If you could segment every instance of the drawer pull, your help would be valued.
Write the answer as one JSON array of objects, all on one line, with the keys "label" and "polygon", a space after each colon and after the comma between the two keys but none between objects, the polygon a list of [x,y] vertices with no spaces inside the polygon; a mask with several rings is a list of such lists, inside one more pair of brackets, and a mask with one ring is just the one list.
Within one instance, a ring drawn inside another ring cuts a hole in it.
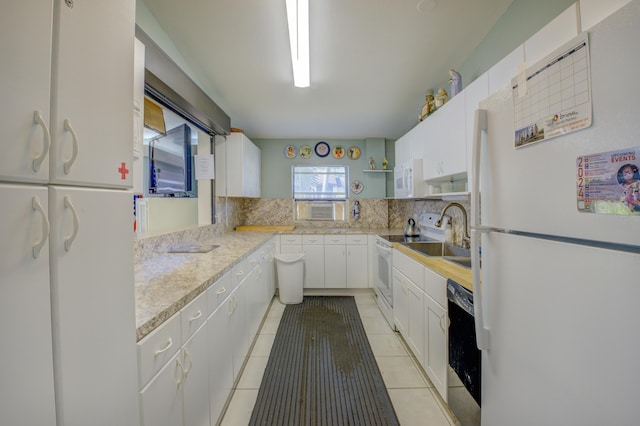
[{"label": "drawer pull", "polygon": [[226,288],[224,287],[223,287],[215,293],[218,295],[220,295],[226,292]]},{"label": "drawer pull", "polygon": [[190,322],[194,321],[198,319],[202,316],[202,312],[199,310],[189,319],[189,323]]},{"label": "drawer pull", "polygon": [[167,343],[164,348],[156,350],[154,354],[154,356],[158,356],[160,354],[165,352],[171,348],[172,346],[172,340],[173,339],[169,338]]}]

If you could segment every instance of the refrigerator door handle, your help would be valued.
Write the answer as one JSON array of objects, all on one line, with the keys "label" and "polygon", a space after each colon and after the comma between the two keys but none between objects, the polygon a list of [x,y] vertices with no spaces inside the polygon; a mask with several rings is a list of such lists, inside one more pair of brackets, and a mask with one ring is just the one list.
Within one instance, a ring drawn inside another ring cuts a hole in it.
[{"label": "refrigerator door handle", "polygon": [[484,292],[480,272],[480,244],[482,232],[490,232],[489,228],[481,230],[477,229],[472,229],[471,234],[471,255],[472,275],[473,301],[474,316],[477,345],[480,350],[488,350],[490,347],[490,332],[489,327],[485,324],[484,313]]},{"label": "refrigerator door handle", "polygon": [[482,109],[477,109],[475,113],[473,146],[472,155],[472,175],[473,181],[471,191],[471,208],[472,212],[471,223],[471,246],[472,282],[474,297],[474,314],[477,344],[479,349],[486,350],[490,348],[490,336],[489,329],[485,324],[483,313],[483,290],[480,273],[480,255],[481,237],[483,233],[492,232],[491,228],[483,226],[480,222],[480,184],[482,149],[482,133],[487,131],[487,111]]}]

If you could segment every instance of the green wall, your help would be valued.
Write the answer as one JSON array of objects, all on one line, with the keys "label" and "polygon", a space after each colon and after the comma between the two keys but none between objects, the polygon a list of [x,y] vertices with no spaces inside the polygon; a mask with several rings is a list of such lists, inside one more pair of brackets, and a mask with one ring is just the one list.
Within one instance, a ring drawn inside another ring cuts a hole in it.
[{"label": "green wall", "polygon": [[[359,195],[349,191],[349,198],[355,199],[362,198],[384,198],[387,193],[387,180],[391,179],[392,173],[368,173],[363,171],[369,169],[369,156],[373,155],[377,170],[382,168],[382,160],[386,153],[390,171],[394,162],[394,152],[393,143],[381,139],[251,139],[261,150],[261,197],[266,198],[291,198],[292,194],[291,181],[291,166],[296,165],[347,165],[349,169],[349,183],[358,180],[364,185],[364,189]],[[321,140],[327,142],[332,148],[336,145],[341,145],[346,149],[352,146],[357,146],[362,154],[358,160],[351,160],[346,155],[341,159],[336,159],[330,154],[325,157],[319,157],[314,153],[309,159],[304,159],[297,155],[292,159],[285,157],[285,148],[290,145],[294,145],[298,151],[302,145],[308,145],[313,148]]]},{"label": "green wall", "polygon": [[486,36],[458,70],[462,74],[463,87],[470,83],[481,75],[533,35],[569,7],[577,1],[574,0],[515,0]]}]

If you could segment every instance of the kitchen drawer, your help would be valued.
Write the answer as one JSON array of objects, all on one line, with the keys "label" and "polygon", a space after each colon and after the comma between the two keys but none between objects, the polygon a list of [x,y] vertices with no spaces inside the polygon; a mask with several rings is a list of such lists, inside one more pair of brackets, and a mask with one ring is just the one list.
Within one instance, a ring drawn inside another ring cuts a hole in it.
[{"label": "kitchen drawer", "polygon": [[232,285],[231,272],[228,272],[215,282],[207,289],[207,293],[208,313],[209,315],[214,312],[217,307],[229,296],[232,290]]},{"label": "kitchen drawer", "polygon": [[281,245],[300,244],[302,244],[302,235],[298,234],[284,234],[282,235],[281,236]]},{"label": "kitchen drawer", "polygon": [[324,237],[324,241],[325,245],[331,245],[346,244],[346,236],[344,235],[325,235]]},{"label": "kitchen drawer", "polygon": [[361,235],[346,235],[346,243],[350,245],[367,245],[368,243],[368,236],[363,234]]},{"label": "kitchen drawer", "polygon": [[232,281],[232,290],[236,288],[246,277],[249,273],[248,262],[247,258],[243,258],[242,260],[233,267],[231,271]]},{"label": "kitchen drawer", "polygon": [[311,234],[307,234],[302,236],[302,238],[303,244],[308,245],[318,244],[319,245],[324,244],[324,236],[322,235]]},{"label": "kitchen drawer", "polygon": [[264,257],[264,249],[258,249],[253,252],[247,256],[247,263],[248,271],[250,271],[258,265],[263,257]]},{"label": "kitchen drawer", "polygon": [[198,328],[206,322],[208,309],[206,292],[203,292],[187,305],[181,309],[180,313],[181,315],[181,343],[185,343]]},{"label": "kitchen drawer", "polygon": [[447,311],[447,279],[429,268],[424,267],[424,291],[436,302]]},{"label": "kitchen drawer", "polygon": [[138,343],[139,385],[141,389],[171,358],[178,350],[181,345],[181,326],[180,313],[174,315],[158,327]]},{"label": "kitchen drawer", "polygon": [[419,287],[424,291],[424,274],[423,272],[424,266],[416,261],[405,255],[397,250],[393,250],[393,267],[396,268]]}]

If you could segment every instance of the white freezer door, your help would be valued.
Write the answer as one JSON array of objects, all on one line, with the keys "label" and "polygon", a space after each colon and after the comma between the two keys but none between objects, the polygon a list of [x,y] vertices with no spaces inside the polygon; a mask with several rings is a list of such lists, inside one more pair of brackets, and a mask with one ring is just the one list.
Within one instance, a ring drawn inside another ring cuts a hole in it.
[{"label": "white freezer door", "polygon": [[482,424],[495,426],[528,425],[637,425],[638,378],[638,361],[640,357],[640,311],[637,306],[640,295],[636,269],[640,263],[640,254],[607,250],[497,233],[484,235],[482,268],[485,324],[490,330],[490,350],[482,352]]},{"label": "white freezer door", "polygon": [[480,108],[487,110],[487,132],[482,132],[481,171],[481,225],[524,231],[636,245],[640,242],[639,216],[580,213],[577,209],[577,177],[576,158],[582,155],[640,146],[640,127],[638,123],[636,98],[611,89],[611,76],[616,75],[615,80],[624,82],[624,93],[640,93],[640,80],[636,76],[640,63],[637,55],[628,53],[636,51],[635,40],[640,39],[640,2],[634,2],[620,13],[615,14],[594,28],[590,35],[593,119],[592,127],[569,134],[515,149],[514,144],[514,115],[511,88],[500,91],[481,104]]},{"label": "white freezer door", "polygon": [[132,193],[127,191],[50,186],[49,203],[51,227],[51,273],[55,375],[59,424],[74,425],[139,425],[133,258]]},{"label": "white freezer door", "polygon": [[[0,425],[47,425],[52,426],[56,424],[54,396],[49,275],[49,250],[47,212],[47,187],[20,185],[0,184],[0,196],[5,206],[0,217],[0,234],[2,241],[0,248],[0,358]],[[34,257],[34,245],[38,256]]]}]

